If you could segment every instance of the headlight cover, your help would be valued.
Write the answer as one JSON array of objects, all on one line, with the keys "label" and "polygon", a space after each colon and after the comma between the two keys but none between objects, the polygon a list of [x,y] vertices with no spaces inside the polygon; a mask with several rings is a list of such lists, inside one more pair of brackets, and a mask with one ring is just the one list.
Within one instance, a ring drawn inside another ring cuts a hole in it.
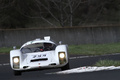
[{"label": "headlight cover", "polygon": [[59,60],[60,64],[62,64],[66,63],[66,56],[65,52],[59,52],[58,57],[59,55]]},{"label": "headlight cover", "polygon": [[17,57],[13,57],[13,68],[18,69],[20,64],[19,65],[20,61],[19,56],[15,56]]}]

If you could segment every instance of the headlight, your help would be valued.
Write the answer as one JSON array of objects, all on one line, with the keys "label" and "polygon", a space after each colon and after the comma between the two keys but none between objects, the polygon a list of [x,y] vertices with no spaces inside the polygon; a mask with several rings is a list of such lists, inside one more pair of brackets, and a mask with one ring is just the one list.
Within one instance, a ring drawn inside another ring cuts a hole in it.
[{"label": "headlight", "polygon": [[61,58],[65,58],[65,53],[60,53],[59,56]]},{"label": "headlight", "polygon": [[16,57],[14,58],[13,59],[14,64],[15,63],[19,63],[19,59],[20,58]]},{"label": "headlight", "polygon": [[20,56],[15,56],[17,57],[13,57],[13,68],[18,69],[19,69],[20,62],[19,57]]},{"label": "headlight", "polygon": [[66,63],[66,56],[65,52],[59,52],[58,57],[59,55],[59,60],[60,64],[62,64]]}]

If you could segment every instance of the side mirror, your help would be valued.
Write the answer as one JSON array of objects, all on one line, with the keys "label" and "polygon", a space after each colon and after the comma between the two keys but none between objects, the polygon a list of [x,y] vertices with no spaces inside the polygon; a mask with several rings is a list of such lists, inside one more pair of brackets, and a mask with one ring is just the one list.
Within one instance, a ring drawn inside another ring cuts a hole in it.
[{"label": "side mirror", "polygon": [[16,46],[13,46],[14,51],[16,48]]},{"label": "side mirror", "polygon": [[62,43],[62,41],[59,41],[60,46]]}]

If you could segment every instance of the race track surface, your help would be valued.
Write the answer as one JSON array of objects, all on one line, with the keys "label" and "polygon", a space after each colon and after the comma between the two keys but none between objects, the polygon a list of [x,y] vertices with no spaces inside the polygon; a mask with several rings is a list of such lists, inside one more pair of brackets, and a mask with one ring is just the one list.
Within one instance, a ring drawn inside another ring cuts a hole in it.
[{"label": "race track surface", "polygon": [[[9,61],[9,55],[5,54],[4,55],[0,55],[0,80],[120,80],[120,70],[108,70],[104,71],[90,72],[81,73],[73,74],[50,74],[48,73],[52,73],[60,71],[60,69],[56,69],[44,70],[37,71],[27,72],[22,73],[22,75],[20,76],[14,76],[13,73],[12,69],[10,68]],[[117,55],[109,55],[103,56],[89,57],[73,56],[70,57],[70,68],[75,68],[84,66],[88,66],[93,65],[96,61],[105,59],[116,60],[120,60],[120,54],[115,54]]]}]

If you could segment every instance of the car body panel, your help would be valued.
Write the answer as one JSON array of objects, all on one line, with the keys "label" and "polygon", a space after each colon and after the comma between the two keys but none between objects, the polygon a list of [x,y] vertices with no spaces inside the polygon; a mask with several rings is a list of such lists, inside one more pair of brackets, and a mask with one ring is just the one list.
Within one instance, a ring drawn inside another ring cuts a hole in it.
[{"label": "car body panel", "polygon": [[[44,40],[38,39],[30,41],[26,42],[28,43],[23,44],[21,48],[19,49],[11,50],[10,53],[10,64],[12,69],[18,71],[25,71],[34,69],[38,69],[53,68],[57,67],[59,68],[65,66],[68,62],[68,58],[67,45],[62,44],[60,45],[56,45],[52,40],[51,42],[49,37],[46,37],[46,40],[44,37]],[[44,45],[44,49],[42,49],[42,52],[40,48],[39,51],[34,51],[34,49],[37,49],[36,46],[38,47],[42,45]],[[46,46],[45,48],[46,43],[48,45],[50,45],[50,50],[45,50]],[[63,60],[63,59],[59,57],[59,53],[60,55],[62,52],[62,56],[64,54],[64,56],[62,57],[66,58]],[[15,63],[16,58],[18,61],[19,59],[18,63]],[[60,63],[60,62],[62,59],[64,63]],[[51,47],[52,45],[52,49]]]}]

